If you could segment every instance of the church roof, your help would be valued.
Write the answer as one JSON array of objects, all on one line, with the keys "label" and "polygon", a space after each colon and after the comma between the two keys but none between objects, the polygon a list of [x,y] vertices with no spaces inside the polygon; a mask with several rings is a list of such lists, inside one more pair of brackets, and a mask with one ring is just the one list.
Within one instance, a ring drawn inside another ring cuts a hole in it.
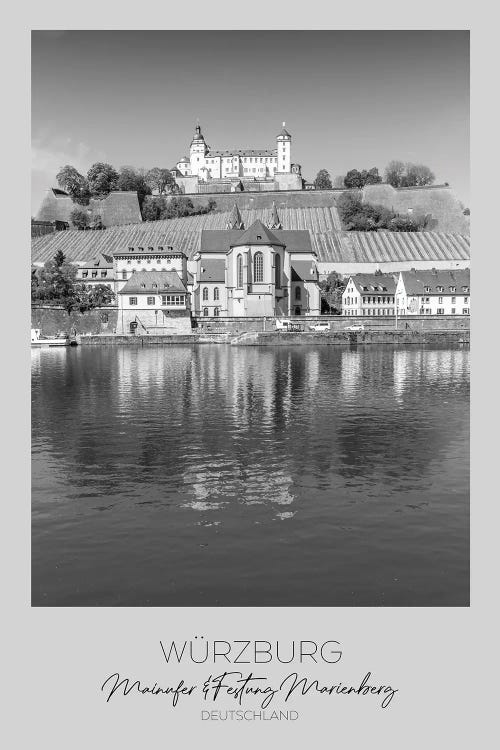
[{"label": "church roof", "polygon": [[200,273],[199,282],[225,282],[225,260],[221,259],[203,259],[200,264]]},{"label": "church roof", "polygon": [[258,219],[244,232],[243,232],[239,239],[231,243],[231,247],[239,246],[268,245],[273,245],[284,246],[284,243],[275,235]]},{"label": "church roof", "polygon": [[302,280],[305,281],[318,280],[318,272],[316,264],[310,261],[291,261],[291,267],[292,271],[291,278],[292,281],[298,281]]},{"label": "church roof", "polygon": [[185,287],[176,271],[147,271],[143,270],[133,274],[119,292],[119,294],[132,293],[138,293],[145,294],[149,292],[156,294],[178,292],[187,292]]},{"label": "church roof", "polygon": [[[237,247],[248,243],[242,241],[243,235],[248,233],[241,230],[202,230],[201,229],[200,253],[228,253],[231,247]],[[316,254],[312,247],[310,232],[307,230],[277,230],[273,233],[266,229],[267,233],[275,238],[274,244],[286,247],[286,250],[291,253],[312,253]],[[258,241],[253,244],[270,244],[268,240],[266,242],[262,241]]]}]

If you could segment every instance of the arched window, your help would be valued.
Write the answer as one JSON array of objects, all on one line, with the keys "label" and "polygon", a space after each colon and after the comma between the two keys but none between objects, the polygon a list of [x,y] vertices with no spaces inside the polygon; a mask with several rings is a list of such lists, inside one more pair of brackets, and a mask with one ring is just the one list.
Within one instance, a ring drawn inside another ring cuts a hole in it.
[{"label": "arched window", "polygon": [[278,254],[275,257],[275,286],[278,288],[282,287],[281,286],[281,258]]},{"label": "arched window", "polygon": [[260,251],[255,254],[254,259],[254,283],[263,283],[263,255]]},{"label": "arched window", "polygon": [[219,307],[215,307],[214,310],[214,315],[215,317],[219,317],[220,313],[220,309]]},{"label": "arched window", "polygon": [[295,289],[295,299],[297,300],[301,300],[301,288],[297,286]]},{"label": "arched window", "polygon": [[207,287],[205,287],[203,288],[202,297],[203,301],[208,301],[209,292]]},{"label": "arched window", "polygon": [[214,300],[217,301],[219,300],[219,288],[215,287],[214,290]]},{"label": "arched window", "polygon": [[204,317],[208,317],[209,312],[207,307],[206,307],[204,308],[203,309],[203,315]]},{"label": "arched window", "polygon": [[243,288],[243,258],[241,254],[240,253],[237,257],[237,288]]}]

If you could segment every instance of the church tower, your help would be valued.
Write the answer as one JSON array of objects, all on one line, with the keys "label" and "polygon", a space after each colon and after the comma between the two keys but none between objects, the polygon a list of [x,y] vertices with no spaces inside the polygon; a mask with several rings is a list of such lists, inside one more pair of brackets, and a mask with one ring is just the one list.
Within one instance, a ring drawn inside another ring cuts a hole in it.
[{"label": "church tower", "polygon": [[279,230],[283,229],[281,221],[278,214],[275,202],[273,201],[272,207],[269,220],[267,225],[269,229],[274,230],[278,229]]},{"label": "church tower", "polygon": [[235,203],[229,217],[226,225],[226,229],[232,229],[243,230],[245,229],[243,221],[238,207],[236,203]]},{"label": "church tower", "polygon": [[205,156],[208,150],[205,140],[201,132],[201,128],[198,122],[195,129],[195,133],[192,140],[190,148],[190,153],[191,175],[198,175],[201,168],[205,167]]},{"label": "church tower", "polygon": [[282,173],[290,173],[291,169],[291,135],[285,128],[285,122],[283,122],[283,126],[281,131],[277,137],[277,172]]}]

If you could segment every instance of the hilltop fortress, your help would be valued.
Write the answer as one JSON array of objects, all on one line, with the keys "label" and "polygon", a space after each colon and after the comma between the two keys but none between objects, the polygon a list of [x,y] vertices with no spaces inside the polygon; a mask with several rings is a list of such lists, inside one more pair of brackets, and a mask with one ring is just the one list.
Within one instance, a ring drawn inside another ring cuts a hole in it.
[{"label": "hilltop fortress", "polygon": [[283,121],[282,129],[276,137],[276,148],[268,149],[235,149],[219,150],[213,149],[207,144],[198,123],[190,145],[189,157],[183,156],[171,171],[177,183],[185,193],[228,192],[248,191],[252,192],[267,191],[302,190],[301,166],[291,162],[291,146],[292,138]]}]

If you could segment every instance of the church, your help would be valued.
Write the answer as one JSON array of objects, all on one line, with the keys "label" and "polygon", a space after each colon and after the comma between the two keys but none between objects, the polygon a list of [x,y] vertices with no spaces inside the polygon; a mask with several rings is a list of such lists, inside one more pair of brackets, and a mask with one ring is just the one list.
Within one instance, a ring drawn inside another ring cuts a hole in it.
[{"label": "church", "polygon": [[239,190],[302,190],[301,166],[291,162],[291,136],[284,124],[276,139],[276,149],[239,149],[219,150],[213,149],[207,144],[198,124],[191,142],[189,154],[178,161],[172,173],[184,193],[206,192],[210,190],[224,192],[235,192]]},{"label": "church", "polygon": [[283,230],[274,202],[267,225],[257,219],[246,229],[236,203],[225,230],[202,230],[199,250],[194,257],[196,267],[192,306],[194,315],[198,317],[265,317],[300,315],[312,316],[319,315],[321,306],[316,252],[312,248],[309,230]]}]

